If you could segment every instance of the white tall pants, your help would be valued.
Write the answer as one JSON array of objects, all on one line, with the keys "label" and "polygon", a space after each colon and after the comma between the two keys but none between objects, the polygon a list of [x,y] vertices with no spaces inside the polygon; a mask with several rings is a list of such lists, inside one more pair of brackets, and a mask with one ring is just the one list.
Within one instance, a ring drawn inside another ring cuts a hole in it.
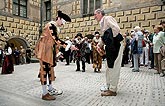
[{"label": "white tall pants", "polygon": [[[144,65],[142,64],[147,65],[148,65],[149,61],[149,54],[148,56],[149,49],[147,47],[143,47],[143,51],[141,55],[140,53],[140,64]],[[145,58],[145,64],[144,62],[144,58]],[[145,57],[144,57],[144,56],[145,56]]]},{"label": "white tall pants", "polygon": [[106,83],[109,88],[109,90],[114,91],[112,92],[116,92],[117,91],[117,87],[119,79],[121,66],[122,59],[123,55],[123,51],[124,47],[122,41],[121,44],[119,51],[118,56],[115,61],[114,63],[114,67],[112,68],[108,68],[108,65],[106,65]]}]

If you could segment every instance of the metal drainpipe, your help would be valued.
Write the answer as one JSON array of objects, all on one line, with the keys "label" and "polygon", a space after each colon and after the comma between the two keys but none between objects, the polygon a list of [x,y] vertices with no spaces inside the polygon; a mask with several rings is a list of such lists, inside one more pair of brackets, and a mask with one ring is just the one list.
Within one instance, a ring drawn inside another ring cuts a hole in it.
[{"label": "metal drainpipe", "polygon": [[43,14],[42,10],[43,4],[43,0],[41,0],[40,13],[40,20],[39,33],[39,38],[42,32],[42,12]]}]

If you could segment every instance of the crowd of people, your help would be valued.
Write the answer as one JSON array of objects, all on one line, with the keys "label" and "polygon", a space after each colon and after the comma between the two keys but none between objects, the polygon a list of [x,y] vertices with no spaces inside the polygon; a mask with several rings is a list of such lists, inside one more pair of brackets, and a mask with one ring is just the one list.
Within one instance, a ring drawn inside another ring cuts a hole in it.
[{"label": "crowd of people", "polygon": [[125,44],[125,48],[123,54],[122,66],[124,66],[124,64],[128,64],[128,62],[132,62],[132,66],[129,68],[133,68],[132,71],[135,72],[139,72],[140,70],[139,68],[143,66],[146,67],[150,68],[148,69],[153,69],[157,70],[155,74],[160,74],[160,78],[161,77],[165,76],[164,72],[163,72],[165,64],[164,59],[164,52],[162,53],[160,52],[160,48],[162,48],[165,44],[165,22],[161,22],[160,25],[157,25],[153,27],[154,32],[152,32],[148,30],[143,29],[138,26],[135,27],[134,30],[131,30],[130,33],[127,33],[123,34]]},{"label": "crowd of people", "polygon": [[[100,88],[101,92],[101,96],[117,96],[117,87],[119,79],[120,73],[120,68],[132,61],[132,72],[140,72],[140,66],[144,66],[146,67],[150,65],[149,69],[150,68],[157,70],[156,74],[160,74],[160,78],[161,77],[165,76],[164,72],[162,68],[165,64],[164,62],[165,60],[162,54],[159,50],[160,48],[164,48],[165,38],[164,30],[165,26],[164,22],[161,23],[161,25],[156,25],[154,28],[154,32],[152,33],[149,31],[141,28],[137,26],[129,32],[128,30],[123,34],[120,33],[120,28],[115,19],[111,16],[105,16],[103,9],[98,9],[94,11],[94,17],[100,24],[100,28],[101,30],[94,33],[92,38],[87,36],[85,36],[81,33],[77,33],[74,38],[66,37],[65,41],[60,40],[58,37],[58,28],[65,24],[66,21],[71,22],[70,17],[58,10],[58,15],[55,21],[50,22],[45,26],[40,40],[36,47],[36,55],[40,62],[40,70],[39,76],[43,90],[42,100],[53,100],[57,99],[52,95],[59,95],[63,92],[54,88],[51,82],[55,80],[54,70],[55,69],[51,68],[56,66],[56,62],[61,61],[63,62],[66,58],[66,66],[70,65],[71,62],[74,62],[76,65],[75,71],[80,71],[85,72],[86,68],[85,63],[93,64],[93,72],[101,73],[102,62],[106,57],[106,85]],[[80,68],[80,62],[82,63],[81,66],[83,68]],[[149,65],[149,60],[151,62]],[[48,85],[48,90],[46,89]]]},{"label": "crowd of people", "polygon": [[7,41],[6,44],[3,50],[2,46],[0,46],[0,67],[2,67],[1,75],[2,74],[11,74],[14,70],[14,65],[25,64],[25,63],[29,64],[31,61],[31,50],[29,46],[26,50],[22,47],[24,46],[20,46],[18,50],[18,47],[14,47],[13,44],[9,44]]},{"label": "crowd of people", "polygon": [[[121,65],[123,68],[125,64],[129,64],[130,61],[132,64],[130,68],[134,68],[131,70],[134,72],[139,72],[140,65],[141,66],[147,67],[150,69],[156,69],[161,70],[160,67],[161,67],[159,63],[164,59],[162,55],[161,60],[159,56],[159,62],[158,64],[157,62],[158,56],[156,56],[159,50],[155,51],[155,49],[159,49],[160,47],[157,47],[157,44],[153,45],[155,42],[156,36],[157,34],[161,34],[163,40],[165,39],[163,36],[164,34],[163,29],[163,21],[161,25],[158,25],[154,27],[154,32],[151,32],[148,30],[143,29],[138,26],[137,26],[129,32],[122,34],[124,39],[123,41],[124,45],[124,48],[122,61]],[[92,64],[93,64],[94,72],[102,72],[99,70],[101,70],[103,58],[106,55],[100,53],[96,48],[97,45],[100,40],[101,42],[101,36],[99,32],[97,31],[96,31],[93,38],[88,38],[79,33],[74,37],[76,38],[71,38],[68,45],[69,45],[69,47],[67,51],[60,49],[60,50],[64,55],[59,59],[63,61],[65,58],[68,66],[70,63],[71,62],[75,62],[76,59],[77,68],[76,71],[80,71],[80,65],[79,61],[82,61],[82,69],[85,70],[85,63]],[[156,72],[156,73],[160,73],[160,76],[164,76],[164,73],[160,71]],[[70,37],[66,37],[66,41],[68,42],[69,38]],[[158,45],[162,47],[163,42],[162,41],[162,44]],[[103,50],[106,48],[104,47],[101,49]],[[62,48],[64,47],[59,47]],[[161,56],[160,52],[159,53]],[[155,54],[155,59],[154,57]],[[154,63],[155,60],[155,65]],[[156,65],[159,64],[158,66]],[[95,70],[97,69],[98,71]]]},{"label": "crowd of people", "polygon": [[[154,26],[154,32],[141,28],[137,26],[130,31],[127,30],[125,34],[121,34],[119,25],[118,25],[116,20],[111,16],[105,16],[103,9],[96,9],[94,12],[94,18],[99,22],[101,30],[93,33],[93,37],[86,36],[81,33],[77,33],[74,38],[66,37],[65,41],[61,40],[58,36],[59,32],[59,27],[63,26],[66,22],[72,22],[69,16],[59,11],[56,20],[50,22],[46,24],[44,28],[40,38],[35,48],[35,52],[36,56],[39,60],[40,64],[39,74],[38,76],[41,82],[43,92],[42,93],[42,100],[53,100],[57,99],[52,95],[58,95],[62,94],[62,90],[58,90],[53,87],[52,83],[55,79],[54,68],[57,65],[56,62],[66,60],[66,66],[70,65],[71,62],[75,63],[76,65],[75,71],[80,71],[85,72],[86,68],[85,64],[92,64],[91,67],[93,67],[93,72],[101,73],[102,61],[106,59],[106,85],[101,88],[101,96],[117,96],[117,87],[119,79],[120,73],[120,69],[130,62],[132,63],[132,72],[140,72],[140,67],[142,66],[157,70],[155,74],[160,74],[160,78],[165,76],[164,70],[165,64],[165,50],[161,51],[159,50],[165,48],[165,23],[164,21],[159,25]],[[14,57],[14,62],[16,65],[21,64],[30,63],[31,54],[30,56],[31,49],[30,51],[29,47],[26,51],[21,45],[19,48],[17,47],[13,50],[11,48],[7,42],[4,50],[0,46],[0,59],[5,61],[1,62],[0,63],[2,66],[2,74],[14,72],[12,56]]]},{"label": "crowd of people", "polygon": [[93,64],[94,72],[96,72],[100,73],[101,71],[102,63],[104,55],[105,57],[105,52],[103,47],[102,49],[103,53],[98,52],[97,47],[96,47],[99,41],[101,41],[101,37],[99,32],[97,31],[96,30],[92,39],[87,37],[88,36],[83,36],[82,33],[77,33],[77,35],[73,38],[69,39],[69,37],[66,37],[66,41],[64,42],[68,45],[65,48],[62,46],[59,47],[59,52],[60,50],[62,57],[61,55],[59,59],[62,63],[64,59],[66,62],[65,66],[66,65],[70,65],[71,62],[75,63],[77,67],[77,68],[74,70],[79,71],[81,70],[80,65],[80,61],[82,64],[82,72],[85,72],[85,65],[86,63],[91,64]]}]

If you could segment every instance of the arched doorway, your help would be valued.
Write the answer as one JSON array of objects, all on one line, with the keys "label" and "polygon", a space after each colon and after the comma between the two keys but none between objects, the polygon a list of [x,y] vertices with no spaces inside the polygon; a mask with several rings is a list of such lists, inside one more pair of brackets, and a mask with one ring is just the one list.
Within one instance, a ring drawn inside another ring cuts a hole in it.
[{"label": "arched doorway", "polygon": [[[13,53],[14,53],[15,48],[16,46],[18,50],[22,49],[19,47],[22,46],[26,51],[29,46],[30,48],[30,45],[24,38],[20,37],[11,37],[7,39],[6,38],[6,43],[7,41],[10,45],[13,51]],[[13,57],[13,63],[15,64],[16,63],[15,59],[14,54],[13,54],[12,59]],[[26,61],[26,60],[25,59],[25,61]]]},{"label": "arched doorway", "polygon": [[13,46],[18,48],[19,50],[21,45],[22,46],[23,46],[24,49],[28,49],[26,48],[31,46],[30,45],[24,38],[20,37],[12,37],[8,39],[7,38],[7,42]]}]

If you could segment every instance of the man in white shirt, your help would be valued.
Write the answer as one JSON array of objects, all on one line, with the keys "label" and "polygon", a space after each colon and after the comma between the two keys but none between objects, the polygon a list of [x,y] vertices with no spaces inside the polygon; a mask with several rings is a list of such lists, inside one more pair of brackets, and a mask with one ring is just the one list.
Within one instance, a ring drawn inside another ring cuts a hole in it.
[{"label": "man in white shirt", "polygon": [[69,38],[70,37],[66,37],[66,41],[65,42],[67,45],[65,49],[65,54],[66,64],[64,65],[69,65],[70,63],[70,57],[69,59],[71,51],[70,46],[71,48],[72,43]]},{"label": "man in white shirt", "polygon": [[106,70],[106,87],[105,91],[101,93],[101,96],[115,96],[117,95],[116,90],[117,92],[117,87],[119,79],[122,58],[124,46],[123,45],[120,41],[124,39],[123,38],[120,33],[120,29],[119,25],[118,25],[116,20],[111,16],[104,16],[105,14],[103,10],[99,9],[98,9],[94,11],[94,18],[100,23],[101,33],[104,36],[100,37],[103,39],[98,43],[98,48],[103,47],[105,44],[106,46],[105,48],[107,61]]}]

